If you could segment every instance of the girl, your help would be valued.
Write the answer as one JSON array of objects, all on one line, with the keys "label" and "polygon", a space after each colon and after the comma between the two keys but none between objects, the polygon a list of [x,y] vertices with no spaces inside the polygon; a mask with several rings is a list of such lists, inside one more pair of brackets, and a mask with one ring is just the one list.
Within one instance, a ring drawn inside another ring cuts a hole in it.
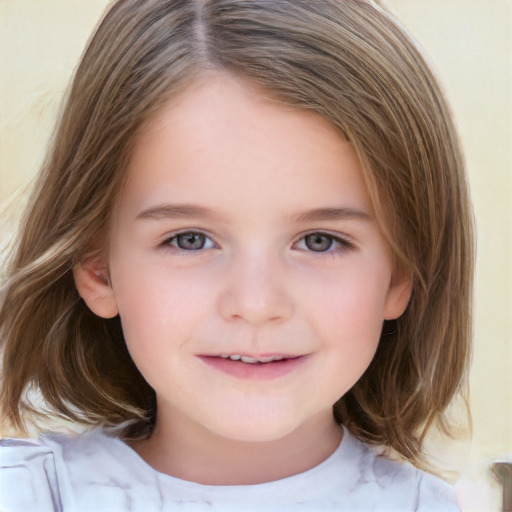
[{"label": "girl", "polygon": [[[0,328],[3,348],[2,411],[7,425],[22,430],[49,415],[93,428],[79,435],[44,434],[37,440],[5,440],[2,444],[2,510],[244,510],[459,510],[450,487],[429,473],[421,445],[433,424],[449,431],[443,411],[465,385],[469,357],[472,230],[466,180],[454,128],[442,94],[418,50],[384,10],[365,0],[119,0],[112,5],[91,41],[74,78],[53,143],[38,180],[5,280]],[[392,461],[391,449],[403,460]]]}]

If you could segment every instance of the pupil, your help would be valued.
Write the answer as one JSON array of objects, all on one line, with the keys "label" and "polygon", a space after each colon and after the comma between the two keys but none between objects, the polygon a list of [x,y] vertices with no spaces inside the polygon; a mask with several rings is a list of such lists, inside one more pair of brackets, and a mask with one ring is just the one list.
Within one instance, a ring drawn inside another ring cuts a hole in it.
[{"label": "pupil", "polygon": [[178,236],[178,245],[181,249],[192,250],[198,250],[203,248],[205,241],[205,236],[200,234],[194,233],[189,233]]},{"label": "pupil", "polygon": [[320,252],[328,250],[332,244],[332,237],[325,235],[314,234],[306,236],[305,241],[306,245],[308,249],[316,252]]}]

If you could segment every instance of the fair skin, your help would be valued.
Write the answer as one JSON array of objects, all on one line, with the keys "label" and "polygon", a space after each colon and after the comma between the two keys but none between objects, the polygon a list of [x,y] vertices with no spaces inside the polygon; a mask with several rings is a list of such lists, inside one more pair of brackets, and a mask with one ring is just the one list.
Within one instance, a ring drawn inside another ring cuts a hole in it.
[{"label": "fair skin", "polygon": [[410,297],[410,281],[395,271],[387,245],[374,218],[358,161],[350,145],[325,120],[315,114],[286,108],[268,98],[254,86],[226,74],[215,74],[187,91],[162,109],[138,140],[128,170],[128,177],[115,214],[108,261],[91,260],[74,269],[77,287],[90,308],[101,317],[120,316],[127,345],[134,362],[156,392],[158,415],[153,436],[131,445],[153,468],[176,477],[207,484],[252,484],[278,479],[307,470],[328,457],[340,443],[341,429],[333,422],[332,406],[358,380],[369,364],[377,348],[383,320],[401,316]]}]

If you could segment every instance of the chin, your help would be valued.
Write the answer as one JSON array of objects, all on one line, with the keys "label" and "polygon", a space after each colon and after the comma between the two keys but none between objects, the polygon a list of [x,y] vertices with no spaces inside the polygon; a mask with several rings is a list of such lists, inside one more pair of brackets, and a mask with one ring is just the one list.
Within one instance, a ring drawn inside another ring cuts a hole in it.
[{"label": "chin", "polygon": [[214,430],[217,435],[231,441],[247,443],[269,443],[283,439],[300,429],[300,424],[288,420],[284,414],[280,418],[270,417],[262,415],[255,417],[247,415],[242,418],[232,418],[225,416],[222,425],[218,425]]}]

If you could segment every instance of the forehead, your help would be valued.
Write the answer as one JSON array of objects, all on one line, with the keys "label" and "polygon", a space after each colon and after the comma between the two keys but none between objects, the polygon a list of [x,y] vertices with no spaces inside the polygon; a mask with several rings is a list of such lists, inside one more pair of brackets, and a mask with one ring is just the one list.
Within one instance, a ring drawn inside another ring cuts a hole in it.
[{"label": "forehead", "polygon": [[341,202],[367,207],[367,196],[359,163],[351,146],[325,119],[315,113],[284,106],[252,84],[226,74],[215,74],[207,77],[167,104],[147,125],[136,142],[128,168],[127,181],[121,200],[145,208],[150,203],[200,200],[209,203],[231,194],[229,203],[246,208],[260,191],[267,204],[298,208],[309,200],[335,204]]}]

